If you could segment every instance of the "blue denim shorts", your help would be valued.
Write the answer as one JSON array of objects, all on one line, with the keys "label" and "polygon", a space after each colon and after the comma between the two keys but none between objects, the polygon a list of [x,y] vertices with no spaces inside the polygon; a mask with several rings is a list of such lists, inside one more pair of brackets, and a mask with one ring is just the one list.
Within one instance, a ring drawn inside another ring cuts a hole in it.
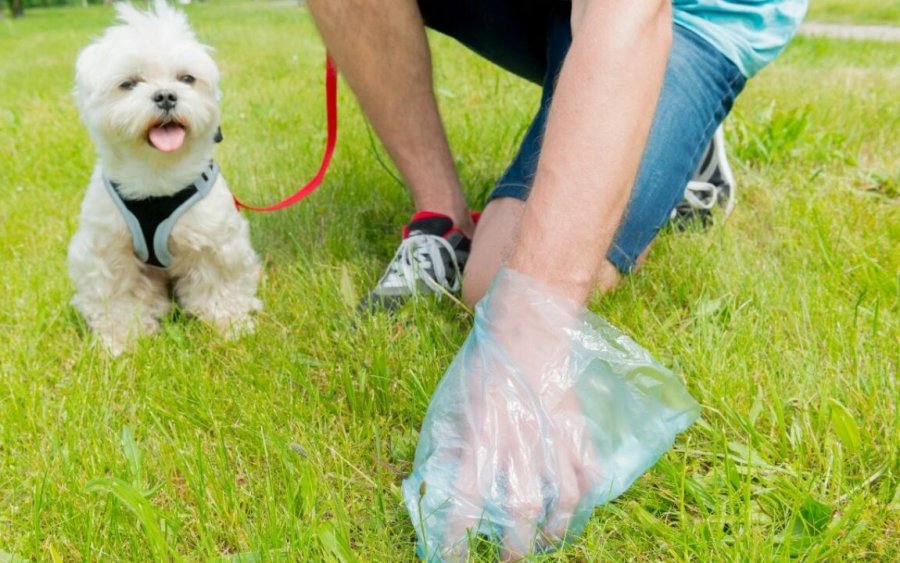
[{"label": "blue denim shorts", "polygon": [[[731,108],[747,80],[735,65],[709,43],[687,29],[673,24],[673,40],[662,89],[641,163],[628,206],[607,257],[621,272],[628,273],[634,268],[636,260],[665,224],[697,167],[704,149]],[[559,0],[418,0],[423,17],[429,27],[455,38],[471,49],[504,68],[544,87],[540,105],[515,157],[490,194],[490,199],[509,197],[525,200],[530,193],[540,152],[543,133],[557,77],[571,41],[570,2]]]}]

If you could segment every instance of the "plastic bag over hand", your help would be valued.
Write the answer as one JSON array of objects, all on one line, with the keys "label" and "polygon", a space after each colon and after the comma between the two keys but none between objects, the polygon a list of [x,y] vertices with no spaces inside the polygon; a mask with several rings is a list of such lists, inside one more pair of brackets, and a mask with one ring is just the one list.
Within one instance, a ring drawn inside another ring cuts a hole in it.
[{"label": "plastic bag over hand", "polygon": [[627,336],[581,306],[527,275],[506,269],[499,272],[485,298],[477,306],[473,329],[433,394],[421,431],[412,474],[403,483],[403,496],[418,536],[418,556],[431,561],[464,559],[470,534],[481,534],[502,544],[506,556],[516,557],[566,541],[580,534],[593,508],[620,495],[672,445],[676,434],[692,424],[700,410],[677,377]]}]

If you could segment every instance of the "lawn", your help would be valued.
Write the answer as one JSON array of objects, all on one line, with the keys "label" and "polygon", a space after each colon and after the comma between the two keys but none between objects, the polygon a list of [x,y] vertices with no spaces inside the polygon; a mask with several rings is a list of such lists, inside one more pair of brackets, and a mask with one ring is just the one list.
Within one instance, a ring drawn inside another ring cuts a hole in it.
[{"label": "lawn", "polygon": [[[0,20],[0,258],[4,303],[0,310],[0,561],[293,560],[412,561],[415,534],[401,502],[399,483],[411,467],[418,432],[431,392],[467,333],[471,316],[447,300],[414,303],[397,316],[357,317],[352,306],[381,273],[411,209],[404,191],[379,164],[380,155],[348,90],[342,88],[340,144],[324,187],[306,202],[278,214],[248,216],[266,271],[257,334],[227,343],[199,322],[173,315],[160,336],[142,341],[136,351],[113,361],[95,348],[73,308],[64,257],[94,156],[71,100],[72,68],[76,52],[111,21],[109,8],[31,10],[23,21]],[[663,459],[618,500],[597,510],[583,538],[546,560],[900,560],[900,387],[900,279],[900,52],[894,44],[800,38],[743,93],[726,128],[740,199],[732,219],[705,232],[663,235],[644,269],[614,294],[593,301],[592,308],[628,333],[684,378],[704,414]],[[313,174],[324,144],[323,49],[307,13],[288,3],[212,2],[187,8],[200,36],[214,47],[224,75],[223,132],[217,158],[234,191],[251,202],[268,202]],[[433,44],[439,96],[459,167],[473,203],[479,204],[513,152],[540,93],[435,35]]]},{"label": "lawn", "polygon": [[895,25],[900,25],[900,3],[889,0],[811,0],[808,13],[808,20],[845,23]]}]

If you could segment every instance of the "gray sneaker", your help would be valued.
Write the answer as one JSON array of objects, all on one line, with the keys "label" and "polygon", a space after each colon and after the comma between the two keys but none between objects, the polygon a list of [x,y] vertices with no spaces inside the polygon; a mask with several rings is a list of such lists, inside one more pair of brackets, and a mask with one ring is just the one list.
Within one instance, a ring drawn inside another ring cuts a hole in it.
[{"label": "gray sneaker", "polygon": [[444,215],[425,211],[415,214],[403,230],[404,238],[389,265],[373,290],[359,303],[357,310],[361,312],[381,309],[395,311],[410,298],[425,294],[459,293],[461,285],[462,271],[468,258],[471,244],[469,239],[455,227],[451,219]]},{"label": "gray sneaker", "polygon": [[669,218],[677,228],[684,228],[698,220],[703,227],[709,227],[713,218],[712,211],[715,206],[722,208],[726,218],[732,213],[735,202],[735,180],[725,154],[725,144],[722,126],[720,125],[706,149],[692,180],[688,182],[684,192],[684,199],[678,203]]}]

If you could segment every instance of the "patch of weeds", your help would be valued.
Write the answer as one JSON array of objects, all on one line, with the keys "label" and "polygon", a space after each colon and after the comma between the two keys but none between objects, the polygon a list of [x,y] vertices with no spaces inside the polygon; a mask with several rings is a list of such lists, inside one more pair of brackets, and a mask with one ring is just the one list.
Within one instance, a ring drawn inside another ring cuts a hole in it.
[{"label": "patch of weeds", "polygon": [[735,112],[730,118],[730,124],[733,129],[735,142],[733,148],[736,159],[752,165],[763,166],[799,160],[855,164],[855,157],[843,149],[847,137],[842,132],[818,127],[811,117],[813,112],[810,106],[785,110],[778,109],[776,103],[773,102],[758,114],[748,117]]},{"label": "patch of weeds", "polygon": [[876,171],[863,174],[858,184],[859,189],[860,189],[868,194],[886,198],[890,200],[895,200],[900,198],[900,172],[892,174],[884,171]]}]

